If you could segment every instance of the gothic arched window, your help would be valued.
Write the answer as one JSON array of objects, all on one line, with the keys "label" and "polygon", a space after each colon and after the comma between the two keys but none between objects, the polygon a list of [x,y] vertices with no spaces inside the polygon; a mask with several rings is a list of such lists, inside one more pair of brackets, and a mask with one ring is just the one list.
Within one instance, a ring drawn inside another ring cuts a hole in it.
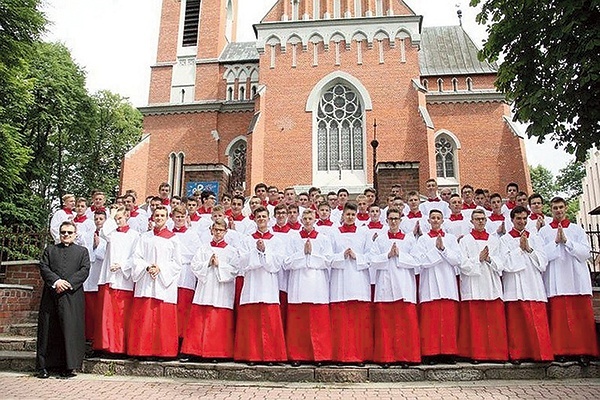
[{"label": "gothic arched window", "polygon": [[453,140],[448,135],[442,134],[435,139],[436,159],[437,178],[457,178],[456,169],[457,164],[456,161],[456,146]]},{"label": "gothic arched window", "polygon": [[317,125],[318,167],[318,171],[353,170],[364,170],[364,134],[363,130],[364,122],[364,110],[358,95],[348,86],[342,83],[337,83],[322,94],[318,105],[316,127]]}]

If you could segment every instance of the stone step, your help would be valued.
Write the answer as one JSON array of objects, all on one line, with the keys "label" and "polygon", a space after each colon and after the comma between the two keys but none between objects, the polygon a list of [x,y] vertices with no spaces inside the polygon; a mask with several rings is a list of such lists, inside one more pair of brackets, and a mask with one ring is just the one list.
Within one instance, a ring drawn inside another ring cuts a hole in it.
[{"label": "stone step", "polygon": [[31,372],[35,371],[36,363],[36,353],[31,351],[14,351],[2,350],[0,353],[0,370],[5,371]]},{"label": "stone step", "polygon": [[142,376],[216,380],[290,382],[395,382],[505,380],[570,379],[591,378],[600,378],[600,362],[593,362],[586,368],[574,362],[560,363],[525,363],[517,366],[510,364],[481,364],[459,363],[455,365],[417,366],[407,368],[395,367],[385,368],[375,365],[368,365],[364,367],[342,366],[326,366],[318,367],[310,365],[295,367],[289,365],[267,366],[248,366],[242,363],[183,363],[176,361],[162,362],[89,358],[84,361],[83,372],[104,375]]},{"label": "stone step", "polygon": [[[342,382],[346,383],[373,382],[461,381],[498,380],[523,380],[600,378],[600,362],[594,361],[586,368],[574,362],[558,363],[525,363],[517,366],[510,364],[479,364],[459,363],[455,365],[417,366],[407,368],[393,367],[385,369],[376,365],[368,365],[364,367],[342,366],[308,366],[293,367],[289,365],[265,366],[250,366],[240,363],[225,362],[216,364],[210,363],[182,363],[178,361],[148,361],[91,358],[84,360],[83,373],[107,375],[159,377],[207,380],[290,382]],[[35,372],[35,352],[1,350],[0,355],[0,370],[6,371]]]},{"label": "stone step", "polygon": [[0,350],[17,351],[35,351],[37,338],[35,337],[21,336],[17,336],[2,334],[0,334]]},{"label": "stone step", "polygon": [[10,335],[17,336],[33,337],[37,337],[37,323],[22,323],[20,324],[14,324],[10,326],[7,333]]}]

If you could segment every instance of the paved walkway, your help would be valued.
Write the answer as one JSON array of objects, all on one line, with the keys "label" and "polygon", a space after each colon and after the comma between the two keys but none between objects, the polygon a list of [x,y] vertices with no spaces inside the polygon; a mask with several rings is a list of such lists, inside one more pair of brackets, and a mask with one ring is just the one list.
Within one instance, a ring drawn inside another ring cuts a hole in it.
[{"label": "paved walkway", "polygon": [[0,399],[26,399],[89,400],[100,399],[163,400],[193,398],[207,398],[212,400],[255,399],[259,400],[278,399],[337,399],[342,400],[353,399],[438,399],[442,400],[463,399],[566,399],[570,400],[583,399],[600,399],[600,379],[541,381],[486,381],[451,383],[446,382],[346,384],[291,383],[287,384],[230,382],[220,381],[196,381],[177,379],[134,377],[109,377],[100,375],[82,374],[68,380],[59,379],[52,377],[46,380],[41,380],[22,373],[0,372]]}]

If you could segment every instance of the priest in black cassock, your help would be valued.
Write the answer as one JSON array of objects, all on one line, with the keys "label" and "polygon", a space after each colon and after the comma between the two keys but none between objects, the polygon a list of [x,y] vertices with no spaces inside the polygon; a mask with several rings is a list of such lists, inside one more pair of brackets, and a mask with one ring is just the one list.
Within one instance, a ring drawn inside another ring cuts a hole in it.
[{"label": "priest in black cassock", "polygon": [[74,244],[76,237],[76,225],[68,220],[59,225],[60,243],[46,248],[40,262],[40,270],[44,285],[39,311],[37,341],[37,365],[39,378],[45,378],[49,376],[47,369],[55,369],[60,371],[61,376],[67,378],[75,376],[74,369],[81,369],[85,351],[84,320],[84,294],[82,286],[88,276],[90,267],[89,253],[85,247]]}]

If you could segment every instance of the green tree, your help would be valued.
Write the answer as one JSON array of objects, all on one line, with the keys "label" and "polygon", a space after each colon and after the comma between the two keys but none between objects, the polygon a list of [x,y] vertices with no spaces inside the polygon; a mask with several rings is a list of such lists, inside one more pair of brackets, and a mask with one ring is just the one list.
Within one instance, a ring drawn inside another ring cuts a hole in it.
[{"label": "green tree", "polygon": [[597,25],[600,20],[600,0],[471,0],[471,6],[483,5],[476,21],[487,26],[488,37],[479,57],[495,63],[502,55],[504,59],[499,67],[496,86],[513,103],[515,120],[529,124],[526,131],[529,137],[536,137],[539,143],[549,138],[563,146],[579,160],[583,160],[588,149],[594,145],[600,145],[600,66],[597,60],[600,53],[600,30]]},{"label": "green tree", "polygon": [[555,179],[551,171],[542,165],[539,165],[535,167],[529,166],[533,192],[541,195],[544,199],[546,204],[552,197],[556,195],[557,189],[556,191],[557,185],[556,187]]},{"label": "green tree", "polygon": [[92,188],[100,189],[110,196],[116,196],[119,186],[121,163],[125,153],[138,143],[142,134],[142,114],[130,104],[126,98],[108,91],[100,91],[92,96],[93,110],[89,127],[83,140],[71,141],[68,153],[74,156],[69,158],[69,164],[75,167],[70,186],[75,191],[79,193],[87,193]]},{"label": "green tree", "polygon": [[[32,102],[32,98],[30,94],[31,82],[25,78],[27,70],[26,59],[31,55],[34,45],[44,31],[46,22],[43,14],[40,10],[40,0],[0,0],[0,144],[0,177],[0,201],[6,201],[15,190],[17,186],[23,182],[21,174],[24,170],[29,159],[30,153],[28,149],[23,146],[19,120],[21,116]],[[0,212],[0,222],[2,219],[2,210]],[[5,207],[0,206],[1,210]]]},{"label": "green tree", "polygon": [[582,181],[586,174],[585,167],[585,163],[580,161],[573,160],[560,170],[556,180],[558,189],[564,195],[566,199],[570,200],[579,197],[583,192]]}]

